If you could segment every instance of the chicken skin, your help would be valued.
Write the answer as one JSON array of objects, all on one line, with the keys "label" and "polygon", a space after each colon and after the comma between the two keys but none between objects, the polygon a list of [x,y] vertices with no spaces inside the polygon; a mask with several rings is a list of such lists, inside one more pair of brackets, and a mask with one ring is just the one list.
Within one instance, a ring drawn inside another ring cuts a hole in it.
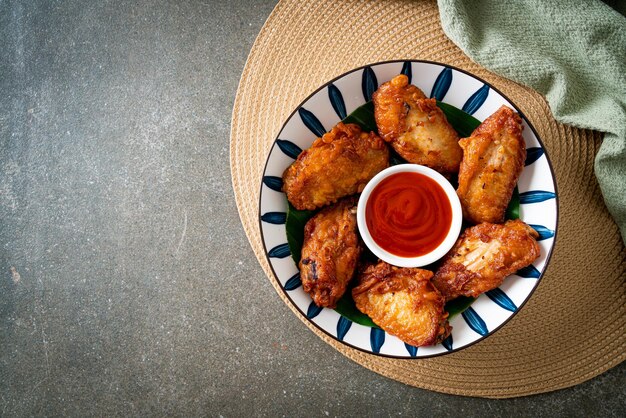
[{"label": "chicken skin", "polygon": [[310,295],[317,306],[333,308],[345,292],[349,282],[353,278],[358,259],[362,249],[357,230],[356,209],[357,197],[348,197],[331,206],[324,208],[307,222],[305,226],[301,260],[299,264],[301,280],[305,291]]},{"label": "chicken skin", "polygon": [[294,163],[287,168],[283,175],[283,189],[292,205],[299,210],[312,210],[334,202],[342,197],[361,192],[369,180],[389,165],[389,150],[383,140],[373,132],[365,133],[357,124],[344,124],[340,122],[329,132],[314,141],[311,147],[300,154]]},{"label": "chicken skin", "polygon": [[377,264],[367,267],[360,276],[360,283],[352,291],[353,298],[358,309],[369,316],[377,325],[390,334],[396,336],[406,343],[415,346],[423,346],[436,344],[442,341],[450,334],[451,328],[447,322],[448,313],[444,311],[445,300],[429,280],[433,274],[429,271],[416,268],[399,268],[381,261]]},{"label": "chicken skin", "polygon": [[518,114],[508,107],[504,106],[482,122],[469,138],[464,138],[459,141],[464,153],[459,173],[459,185],[457,192],[461,202],[465,219],[475,224],[483,222],[500,223],[504,221],[505,212],[520,174],[523,169],[526,156],[525,142],[522,136],[522,121]]},{"label": "chicken skin", "polygon": [[500,286],[505,278],[518,270],[531,264],[540,254],[539,246],[536,240],[538,233],[532,228],[520,220],[510,220],[503,224],[483,223],[465,230],[445,258],[440,268],[436,271],[432,282],[441,293],[447,301],[460,296],[476,297],[485,292]]},{"label": "chicken skin", "polygon": [[457,173],[462,157],[462,151],[458,143],[459,139],[458,135],[448,122],[443,112],[437,106],[435,99],[427,99],[422,91],[415,86],[409,84],[407,76],[401,74],[395,77],[390,81],[382,84],[372,97],[375,109],[375,118],[379,133],[384,140],[390,143],[399,155],[409,162],[428,166],[444,174]]}]

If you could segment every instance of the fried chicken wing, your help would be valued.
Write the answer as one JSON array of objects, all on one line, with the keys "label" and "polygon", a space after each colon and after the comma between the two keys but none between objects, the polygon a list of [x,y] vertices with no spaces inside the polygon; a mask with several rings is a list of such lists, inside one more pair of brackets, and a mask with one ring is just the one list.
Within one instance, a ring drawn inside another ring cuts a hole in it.
[{"label": "fried chicken wing", "polygon": [[464,153],[459,173],[459,185],[457,192],[461,202],[465,218],[469,221],[475,223],[487,222],[500,223],[504,221],[505,212],[511,198],[515,186],[523,168],[526,155],[525,143],[522,134],[521,119],[518,114],[506,106],[502,107],[482,122],[469,138],[464,138],[459,141]]},{"label": "fried chicken wing", "polygon": [[353,277],[359,256],[362,248],[357,232],[356,207],[357,199],[353,197],[348,197],[331,206],[325,208],[309,220],[305,226],[301,260],[299,264],[301,280],[305,291],[310,295],[317,306],[334,308],[338,300],[343,296],[350,281]]},{"label": "fried chicken wing", "polygon": [[441,266],[436,272],[432,281],[435,286],[447,300],[462,296],[476,297],[485,292],[500,286],[505,278],[518,270],[531,264],[540,254],[539,246],[536,240],[538,233],[531,227],[520,220],[510,220],[503,224],[483,223],[466,229],[446,256]]},{"label": "fried chicken wing", "polygon": [[414,85],[410,85],[406,76],[401,74],[395,77],[390,81],[382,84],[372,97],[375,108],[375,117],[379,133],[383,139],[391,144],[398,154],[411,163],[425,165],[445,174],[458,172],[459,167],[462,157],[462,151],[458,143],[458,135],[448,122],[443,112],[437,107],[435,99],[427,99],[422,91]]},{"label": "fried chicken wing", "polygon": [[430,281],[433,274],[429,271],[416,268],[401,268],[393,266],[381,261],[377,264],[367,267],[360,276],[360,283],[351,291],[357,308],[362,312],[368,315],[374,322],[388,333],[396,336],[406,343],[415,346],[433,345],[442,341],[450,334],[451,328],[447,322],[448,313],[444,311],[444,299]]},{"label": "fried chicken wing", "polygon": [[287,168],[283,175],[283,190],[294,207],[301,210],[305,209],[312,210],[334,202],[339,198],[361,192],[369,180],[389,165],[389,150],[383,140],[373,132],[365,133],[357,124],[344,124],[340,122],[329,132],[314,141],[311,147],[300,154],[295,162]]}]

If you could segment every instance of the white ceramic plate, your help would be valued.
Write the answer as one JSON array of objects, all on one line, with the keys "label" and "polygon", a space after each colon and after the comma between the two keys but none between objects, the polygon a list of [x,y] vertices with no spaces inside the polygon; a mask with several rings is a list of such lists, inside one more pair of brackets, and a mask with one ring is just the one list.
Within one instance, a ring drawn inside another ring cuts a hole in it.
[{"label": "white ceramic plate", "polygon": [[283,172],[294,160],[300,150],[310,147],[315,138],[327,131],[357,108],[370,100],[372,92],[380,85],[400,73],[408,75],[411,82],[428,95],[465,111],[481,121],[505,104],[519,111],[513,103],[486,82],[462,70],[438,63],[422,61],[394,61],[373,64],[353,70],[325,84],[312,94],[293,112],[284,125],[270,150],[263,176],[260,195],[259,218],[265,252],[278,283],[292,304],[318,328],[333,338],[359,350],[384,356],[404,358],[420,358],[441,355],[459,350],[481,340],[501,327],[517,313],[531,296],[546,268],[554,245],[558,219],[558,203],[553,171],[543,146],[534,129],[522,114],[527,154],[526,166],[518,182],[520,197],[520,218],[539,232],[541,255],[532,265],[507,278],[500,287],[482,295],[465,311],[451,319],[452,333],[442,344],[428,347],[413,347],[377,328],[372,328],[353,322],[331,309],[317,307],[302,289],[298,268],[291,257],[287,243],[285,225],[287,206],[286,196],[281,190]]}]

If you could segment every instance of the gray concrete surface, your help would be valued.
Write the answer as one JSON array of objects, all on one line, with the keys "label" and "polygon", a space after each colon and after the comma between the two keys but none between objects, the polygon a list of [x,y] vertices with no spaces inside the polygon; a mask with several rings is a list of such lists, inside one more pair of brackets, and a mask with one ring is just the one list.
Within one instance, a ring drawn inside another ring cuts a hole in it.
[{"label": "gray concrete surface", "polygon": [[255,36],[274,5],[273,0],[220,2],[180,1],[138,1],[127,2],[35,1],[0,1],[0,416],[208,415],[213,416],[538,416],[625,416],[626,369],[623,365],[574,388],[527,398],[497,401],[450,396],[412,388],[380,376],[353,363],[316,337],[296,318],[275,293],[253,255],[239,221],[231,187],[228,156],[230,114],[240,74]]}]

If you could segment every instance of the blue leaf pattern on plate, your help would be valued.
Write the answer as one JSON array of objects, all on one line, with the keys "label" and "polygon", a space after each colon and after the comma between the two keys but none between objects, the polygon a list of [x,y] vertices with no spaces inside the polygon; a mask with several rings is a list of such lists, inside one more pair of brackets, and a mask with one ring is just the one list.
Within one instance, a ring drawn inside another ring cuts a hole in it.
[{"label": "blue leaf pattern on plate", "polygon": [[451,69],[446,67],[438,76],[432,89],[430,96],[431,98],[435,98],[441,102],[449,90],[452,80],[452,73]]},{"label": "blue leaf pattern on plate", "polygon": [[284,258],[290,255],[290,251],[289,247],[287,243],[285,243],[277,246],[271,249],[268,253],[269,257],[278,258]]},{"label": "blue leaf pattern on plate", "polygon": [[282,212],[267,212],[261,216],[261,220],[264,222],[272,224],[285,224],[286,220],[286,213]]},{"label": "blue leaf pattern on plate", "polygon": [[301,282],[300,273],[298,272],[289,279],[285,284],[284,289],[288,291],[294,290],[300,286],[301,286]]},{"label": "blue leaf pattern on plate", "polygon": [[411,357],[415,357],[417,353],[418,349],[417,347],[404,343],[405,346]]},{"label": "blue leaf pattern on plate", "polygon": [[462,108],[462,110],[471,115],[473,114],[483,105],[487,98],[490,90],[488,85],[484,84],[481,88],[474,93],[465,103]]},{"label": "blue leaf pattern on plate", "polygon": [[370,101],[373,93],[378,89],[378,82],[375,74],[371,67],[365,67],[362,77],[362,91],[364,98],[366,102]]},{"label": "blue leaf pattern on plate", "polygon": [[404,62],[401,72],[401,74],[403,74],[407,76],[408,78],[408,82],[411,83],[412,79],[412,65],[410,61],[405,61],[407,62]]},{"label": "blue leaf pattern on plate", "polygon": [[532,148],[527,148],[526,153],[527,151],[527,156],[525,162],[525,166],[527,166],[533,163],[539,159],[544,153],[544,152],[543,148],[539,147],[530,147]]},{"label": "blue leaf pattern on plate", "polygon": [[532,264],[519,270],[515,273],[517,275],[524,278],[533,278],[537,279],[540,277],[540,273]]},{"label": "blue leaf pattern on plate", "polygon": [[318,307],[314,302],[311,302],[307,310],[307,315],[306,313],[307,318],[312,319],[316,317],[321,312],[323,308],[322,307]]},{"label": "blue leaf pattern on plate", "polygon": [[340,91],[334,84],[329,84],[328,89],[329,99],[333,108],[341,120],[346,119],[347,115],[345,104],[343,97]]},{"label": "blue leaf pattern on plate", "polygon": [[371,328],[370,337],[370,344],[373,352],[375,353],[379,353],[381,348],[384,343],[385,339],[385,333],[383,330],[376,328]]},{"label": "blue leaf pattern on plate", "polygon": [[517,307],[513,301],[499,288],[496,288],[486,292],[486,294],[491,300],[504,309],[514,313],[517,309]]},{"label": "blue leaf pattern on plate", "polygon": [[[300,275],[291,260],[289,247],[284,238],[284,233],[279,237],[274,234],[283,230],[287,219],[281,174],[284,167],[298,157],[302,152],[300,138],[307,141],[313,136],[320,137],[326,133],[325,125],[334,123],[335,115],[340,119],[345,118],[354,97],[342,96],[355,87],[357,96],[359,87],[365,100],[369,101],[378,86],[378,76],[402,72],[412,84],[413,66],[417,83],[423,70],[430,75],[431,92],[425,85],[424,92],[439,100],[455,102],[468,114],[482,114],[488,106],[487,100],[493,99],[496,94],[481,80],[474,81],[470,90],[459,88],[461,75],[443,65],[428,64],[403,60],[357,69],[348,81],[344,78],[327,84],[314,94],[315,99],[303,103],[297,113],[291,116],[288,132],[298,132],[282,136],[270,150],[261,185],[261,211],[257,213],[262,226],[268,233],[264,238],[267,259],[276,272],[286,294],[295,299],[290,302],[317,326],[338,340],[348,343],[368,352],[412,359],[431,355],[429,349],[420,348],[392,339],[386,342],[387,334],[380,329],[357,326],[349,319],[318,307],[307,297],[293,297],[304,287]],[[502,325],[502,321],[518,311],[529,295],[509,292],[504,286],[487,292],[484,307],[475,305],[458,318],[458,326],[453,335],[448,336],[436,351],[453,352],[481,338]],[[551,249],[556,232],[555,215],[556,191],[553,187],[554,181],[547,160],[542,158],[548,152],[542,148],[532,132],[528,130],[524,136],[534,144],[527,149],[525,165],[533,167],[531,178],[520,197],[523,208],[539,211],[533,222],[542,222],[537,225],[529,225],[538,232],[541,245]],[[516,272],[532,289],[542,274],[537,267],[531,265]],[[543,268],[544,262],[535,261]]]},{"label": "blue leaf pattern on plate", "polygon": [[280,177],[272,176],[264,176],[263,179],[263,183],[269,188],[278,192],[282,192],[282,187],[283,183],[281,178]]},{"label": "blue leaf pattern on plate", "polygon": [[302,149],[292,142],[287,140],[276,139],[276,142],[281,151],[288,156],[294,159],[296,159],[302,151]]},{"label": "blue leaf pattern on plate", "polygon": [[484,321],[475,311],[472,307],[468,307],[462,314],[462,316],[471,329],[483,336],[488,335],[488,330],[486,325]]},{"label": "blue leaf pattern on plate", "polygon": [[530,191],[522,193],[521,192],[519,196],[521,204],[528,204],[542,202],[551,199],[555,198],[555,193],[547,191],[536,190],[534,191]]},{"label": "blue leaf pattern on plate", "polygon": [[340,318],[337,324],[337,338],[342,342],[344,338],[347,332],[348,332],[352,325],[352,321],[349,320],[342,316],[340,316]]},{"label": "blue leaf pattern on plate", "polygon": [[453,348],[453,338],[451,333],[442,343],[442,345],[447,349],[445,350],[451,351]]},{"label": "blue leaf pattern on plate", "polygon": [[313,113],[309,111],[304,108],[299,108],[298,111],[302,121],[306,127],[318,137],[323,136],[326,132],[326,130],[317,117]]},{"label": "blue leaf pattern on plate", "polygon": [[540,237],[536,240],[539,241],[551,238],[555,235],[554,231],[542,225],[529,224],[529,226],[536,230]]}]

